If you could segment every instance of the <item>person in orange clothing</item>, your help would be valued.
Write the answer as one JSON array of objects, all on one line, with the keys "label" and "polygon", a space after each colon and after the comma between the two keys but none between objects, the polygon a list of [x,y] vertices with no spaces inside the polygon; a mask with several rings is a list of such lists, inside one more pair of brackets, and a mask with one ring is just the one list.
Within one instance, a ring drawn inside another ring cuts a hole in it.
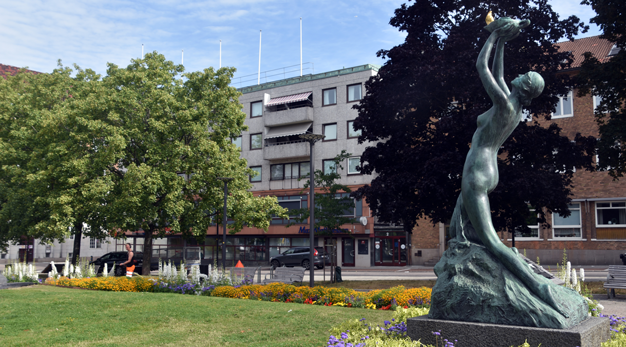
[{"label": "person in orange clothing", "polygon": [[135,269],[135,266],[137,262],[133,257],[134,257],[134,252],[132,251],[130,243],[126,243],[125,247],[128,253],[128,259],[127,261],[120,264],[118,265],[122,266],[126,265],[126,276],[130,278],[132,276]]}]

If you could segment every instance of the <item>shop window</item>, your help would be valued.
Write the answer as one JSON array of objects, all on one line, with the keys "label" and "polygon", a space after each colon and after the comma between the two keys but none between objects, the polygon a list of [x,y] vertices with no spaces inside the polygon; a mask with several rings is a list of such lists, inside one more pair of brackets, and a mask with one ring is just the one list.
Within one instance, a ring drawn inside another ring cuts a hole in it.
[{"label": "shop window", "polygon": [[569,207],[571,214],[569,217],[564,217],[557,213],[553,213],[552,217],[553,237],[556,238],[582,238],[581,229],[581,222],[580,203],[571,203]]}]

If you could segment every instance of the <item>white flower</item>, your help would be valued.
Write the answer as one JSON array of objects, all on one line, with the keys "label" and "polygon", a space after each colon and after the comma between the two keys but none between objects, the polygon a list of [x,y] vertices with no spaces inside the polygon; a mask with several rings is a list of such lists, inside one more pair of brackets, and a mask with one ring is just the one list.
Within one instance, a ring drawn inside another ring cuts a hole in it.
[{"label": "white flower", "polygon": [[566,267],[566,276],[565,280],[566,286],[570,287],[570,283],[571,283],[570,279],[571,271],[571,264],[568,260]]},{"label": "white flower", "polygon": [[584,270],[582,267],[580,270],[580,279],[583,283],[585,280],[585,275]]},{"label": "white flower", "polygon": [[571,282],[573,286],[576,286],[577,284],[577,275],[575,269],[572,269],[571,276]]},{"label": "white flower", "polygon": [[103,271],[102,273],[103,277],[108,277],[108,264],[106,263],[105,262]]}]

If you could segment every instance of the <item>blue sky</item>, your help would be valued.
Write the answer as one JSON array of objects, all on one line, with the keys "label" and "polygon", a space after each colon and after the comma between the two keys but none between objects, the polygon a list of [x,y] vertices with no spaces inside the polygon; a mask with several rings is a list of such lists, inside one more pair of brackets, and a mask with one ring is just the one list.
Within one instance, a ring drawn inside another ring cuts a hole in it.
[{"label": "blue sky", "polygon": [[[51,72],[59,58],[66,65],[75,64],[105,74],[107,61],[124,67],[134,58],[140,57],[142,43],[147,53],[156,50],[178,64],[181,60],[181,50],[184,50],[184,66],[188,72],[219,65],[219,40],[222,40],[222,66],[233,66],[237,68],[235,77],[256,74],[258,70],[259,30],[263,31],[262,41],[261,72],[300,64],[299,17],[303,17],[303,62],[312,62],[316,73],[369,63],[381,65],[383,61],[375,56],[379,49],[388,49],[404,41],[404,35],[388,24],[395,9],[405,2],[400,0],[374,0],[346,1],[340,0],[290,1],[279,0],[141,1],[112,0],[106,1],[72,0],[56,1],[25,0],[0,2],[2,43],[0,53],[0,63],[22,67],[27,66],[36,71]],[[579,5],[580,0],[551,0],[551,5],[562,18],[575,14],[588,24],[593,12],[590,7]],[[585,36],[600,34],[598,28],[593,26]],[[255,80],[247,84],[256,84]]]}]

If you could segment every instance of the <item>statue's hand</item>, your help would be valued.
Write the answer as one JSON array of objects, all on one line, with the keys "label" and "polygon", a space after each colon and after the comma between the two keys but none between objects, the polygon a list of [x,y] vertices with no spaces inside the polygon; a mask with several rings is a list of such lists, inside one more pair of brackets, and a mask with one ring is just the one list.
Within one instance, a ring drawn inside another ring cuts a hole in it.
[{"label": "statue's hand", "polygon": [[513,23],[508,23],[503,26],[493,31],[495,32],[499,38],[505,41],[509,41],[515,38],[519,35],[520,31],[518,26]]}]

